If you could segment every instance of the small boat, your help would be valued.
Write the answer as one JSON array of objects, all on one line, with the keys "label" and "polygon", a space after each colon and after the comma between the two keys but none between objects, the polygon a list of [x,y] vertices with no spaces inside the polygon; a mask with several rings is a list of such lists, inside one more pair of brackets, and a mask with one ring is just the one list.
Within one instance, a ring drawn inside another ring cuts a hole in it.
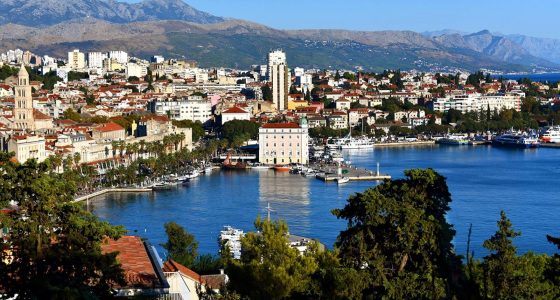
[{"label": "small boat", "polygon": [[276,165],[272,168],[276,171],[283,172],[288,172],[290,171],[290,167],[286,165]]},{"label": "small boat", "polygon": [[338,184],[342,184],[346,183],[350,181],[350,178],[348,177],[338,177],[336,180]]},{"label": "small boat", "polygon": [[301,175],[304,177],[315,177],[317,173],[315,171],[311,170],[309,170],[301,172]]},{"label": "small boat", "polygon": [[255,164],[250,165],[251,169],[260,170],[266,170],[270,169],[270,166],[259,163],[255,163]]},{"label": "small boat", "polygon": [[165,181],[167,182],[160,182],[153,185],[152,188],[153,191],[158,191],[174,189],[177,186],[178,182],[171,182]]},{"label": "small boat", "polygon": [[206,166],[203,171],[205,174],[208,174],[212,172],[213,171],[213,167],[211,166]]}]

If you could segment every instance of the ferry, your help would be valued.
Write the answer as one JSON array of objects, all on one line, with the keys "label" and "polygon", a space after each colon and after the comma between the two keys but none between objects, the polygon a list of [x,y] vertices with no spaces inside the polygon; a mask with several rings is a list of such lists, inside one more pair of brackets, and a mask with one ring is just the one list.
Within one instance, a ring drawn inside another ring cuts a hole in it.
[{"label": "ferry", "polygon": [[540,147],[540,142],[536,137],[523,134],[513,133],[507,133],[496,137],[492,142],[493,146],[503,147],[522,148],[536,148]]},{"label": "ferry", "polygon": [[466,135],[452,134],[447,134],[445,137],[437,139],[436,142],[437,144],[450,145],[467,145],[469,144],[469,140],[467,140]]},{"label": "ferry", "polygon": [[560,126],[552,126],[547,129],[542,135],[540,139],[543,143],[560,143]]}]

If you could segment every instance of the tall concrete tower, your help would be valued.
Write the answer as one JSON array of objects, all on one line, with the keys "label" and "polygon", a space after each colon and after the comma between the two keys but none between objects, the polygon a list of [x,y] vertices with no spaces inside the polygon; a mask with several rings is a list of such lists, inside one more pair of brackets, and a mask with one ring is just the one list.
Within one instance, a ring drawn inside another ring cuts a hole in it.
[{"label": "tall concrete tower", "polygon": [[286,109],[288,105],[288,96],[290,80],[290,75],[286,59],[286,54],[281,50],[276,50],[269,53],[268,58],[268,73],[269,81],[272,82],[272,92],[273,102],[278,110],[281,111]]},{"label": "tall concrete tower", "polygon": [[29,75],[24,65],[22,64],[18,74],[18,82],[15,88],[15,97],[14,120],[14,125],[15,129],[28,130],[35,130],[34,127],[35,123],[33,113],[32,88],[29,81]]}]

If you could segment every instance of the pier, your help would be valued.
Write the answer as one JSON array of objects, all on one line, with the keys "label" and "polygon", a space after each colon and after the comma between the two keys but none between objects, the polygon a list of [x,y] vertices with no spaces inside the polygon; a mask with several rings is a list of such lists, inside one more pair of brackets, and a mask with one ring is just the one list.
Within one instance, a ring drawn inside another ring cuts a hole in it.
[{"label": "pier", "polygon": [[378,181],[391,179],[391,175],[379,173],[379,163],[377,172],[368,170],[363,168],[359,168],[352,166],[340,166],[340,171],[339,166],[335,165],[311,165],[310,167],[319,172],[320,174],[316,175],[317,180],[318,179],[326,182],[330,181],[334,181],[342,176],[350,179],[350,181]]}]

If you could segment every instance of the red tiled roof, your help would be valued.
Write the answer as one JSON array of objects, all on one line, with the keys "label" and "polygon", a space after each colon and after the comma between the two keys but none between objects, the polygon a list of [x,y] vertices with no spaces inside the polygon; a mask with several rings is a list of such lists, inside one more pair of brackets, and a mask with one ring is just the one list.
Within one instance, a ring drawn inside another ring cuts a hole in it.
[{"label": "red tiled roof", "polygon": [[142,117],[140,121],[143,122],[145,122],[149,120],[153,120],[159,122],[168,122],[169,120],[170,119],[166,116],[162,115],[151,115],[153,116],[148,116]]},{"label": "red tiled roof", "polygon": [[241,108],[237,107],[233,107],[228,109],[227,110],[222,112],[222,114],[227,113],[249,113]]},{"label": "red tiled roof", "polygon": [[279,128],[300,128],[300,126],[298,124],[294,123],[267,123],[263,125],[262,128],[272,128],[270,129]]},{"label": "red tiled roof", "polygon": [[96,128],[97,131],[106,132],[123,130],[125,129],[121,126],[117,124],[112,122],[108,122],[108,123],[101,124],[97,127]]},{"label": "red tiled roof", "polygon": [[165,272],[180,272],[184,275],[198,282],[199,284],[201,281],[201,276],[197,273],[182,265],[170,259],[164,263],[163,270]]},{"label": "red tiled roof", "polygon": [[121,266],[125,274],[125,278],[128,287],[142,287],[151,288],[160,286],[160,281],[157,276],[149,256],[143,242],[139,237],[131,236],[124,236],[117,240],[107,239],[102,243],[102,253],[107,253],[118,252],[117,259]]},{"label": "red tiled roof", "polygon": [[51,120],[52,118],[50,116],[46,115],[43,113],[35,109],[34,108],[33,115],[34,119],[43,120]]}]

